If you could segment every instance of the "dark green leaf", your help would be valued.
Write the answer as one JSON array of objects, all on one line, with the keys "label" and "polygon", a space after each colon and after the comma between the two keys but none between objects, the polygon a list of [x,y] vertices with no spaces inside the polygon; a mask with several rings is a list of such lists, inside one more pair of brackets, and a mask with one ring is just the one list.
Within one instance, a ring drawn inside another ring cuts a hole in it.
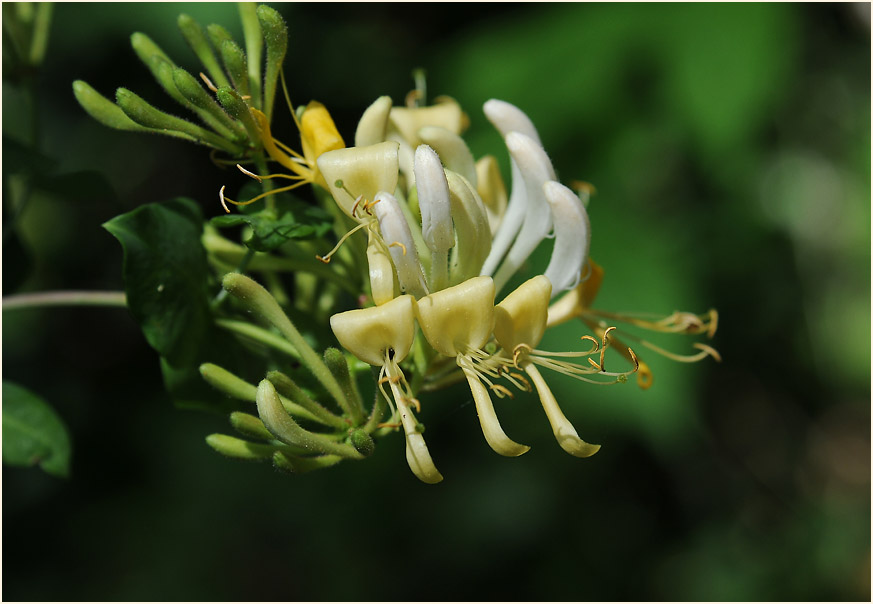
[{"label": "dark green leaf", "polygon": [[4,464],[20,466],[31,466],[38,463],[44,471],[55,476],[68,477],[69,473],[71,451],[70,440],[66,427],[52,407],[37,395],[14,383],[2,381],[2,455]]},{"label": "dark green leaf", "polygon": [[189,199],[179,198],[168,202],[149,204],[108,221],[103,226],[120,241],[124,250],[124,280],[129,309],[140,325],[149,344],[174,366],[183,367],[192,365],[202,341],[211,324],[208,296],[208,268],[205,252],[200,241],[202,229],[202,215],[197,205]]},{"label": "dark green leaf", "polygon": [[225,228],[245,224],[252,228],[252,233],[244,243],[250,248],[256,251],[272,251],[291,239],[304,239],[322,236],[330,230],[333,218],[319,206],[313,206],[291,196],[276,196],[276,210],[265,209],[255,213],[235,214],[213,218],[210,223],[219,228]]}]

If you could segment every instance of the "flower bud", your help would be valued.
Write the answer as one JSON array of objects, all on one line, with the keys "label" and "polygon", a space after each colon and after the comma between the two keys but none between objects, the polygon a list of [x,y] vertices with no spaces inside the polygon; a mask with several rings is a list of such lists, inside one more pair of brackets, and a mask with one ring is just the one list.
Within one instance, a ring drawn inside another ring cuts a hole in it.
[{"label": "flower bud", "polygon": [[148,132],[152,130],[137,123],[130,119],[120,107],[99,93],[84,81],[77,80],[73,82],[74,95],[81,106],[90,116],[105,126],[120,130],[144,132]]},{"label": "flower bud", "polygon": [[208,72],[209,76],[216,87],[229,86],[230,83],[222,70],[216,57],[200,25],[192,18],[186,14],[180,14],[177,21],[178,26],[189,45]]},{"label": "flower bud", "polygon": [[229,457],[237,459],[253,461],[260,461],[271,459],[276,448],[271,445],[250,442],[245,440],[230,436],[216,433],[206,437],[206,443],[217,452]]},{"label": "flower bud", "polygon": [[287,51],[287,40],[288,36],[287,27],[284,20],[276,10],[266,5],[260,5],[257,9],[257,15],[266,46],[266,67],[264,75],[263,104],[263,110],[267,117],[271,118],[279,74]]},{"label": "flower bud", "polygon": [[369,457],[375,450],[375,443],[371,436],[363,429],[353,430],[350,436],[350,442],[355,449],[365,457]]},{"label": "flower bud", "polygon": [[241,47],[232,40],[226,40],[217,48],[220,48],[223,62],[228,74],[229,74],[234,87],[239,94],[243,96],[250,95],[248,68],[245,54]]}]

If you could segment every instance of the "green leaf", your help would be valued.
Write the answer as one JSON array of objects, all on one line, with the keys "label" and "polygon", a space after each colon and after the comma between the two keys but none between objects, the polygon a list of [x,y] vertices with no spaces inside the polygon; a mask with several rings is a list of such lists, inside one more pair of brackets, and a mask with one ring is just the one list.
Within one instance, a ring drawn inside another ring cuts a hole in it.
[{"label": "green leaf", "polygon": [[200,242],[202,230],[202,215],[197,205],[189,199],[178,198],[169,202],[149,204],[105,222],[104,227],[119,240],[124,250],[124,283],[129,307],[150,345],[171,364],[178,367],[192,366],[201,343],[211,324],[208,283],[209,272],[205,252]]},{"label": "green leaf", "polygon": [[247,247],[260,252],[273,251],[291,239],[305,239],[322,236],[330,230],[333,220],[329,213],[320,207],[311,205],[290,196],[277,197],[275,210],[267,209],[254,213],[236,214],[216,217],[211,220],[211,224],[219,228],[225,228],[247,224],[252,230],[250,237],[244,242]]},{"label": "green leaf", "polygon": [[39,463],[41,468],[47,473],[61,477],[69,477],[71,449],[69,434],[61,419],[50,405],[34,393],[12,382],[2,381],[2,457],[4,463],[17,466],[31,466]]}]

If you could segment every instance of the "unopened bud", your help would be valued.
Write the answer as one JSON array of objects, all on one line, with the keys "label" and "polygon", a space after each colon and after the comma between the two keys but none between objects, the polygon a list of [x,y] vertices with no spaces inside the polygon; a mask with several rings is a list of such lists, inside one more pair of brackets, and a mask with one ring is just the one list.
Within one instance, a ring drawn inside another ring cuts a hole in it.
[{"label": "unopened bud", "polygon": [[367,432],[362,429],[357,429],[352,432],[350,436],[350,441],[354,448],[365,457],[371,456],[375,449],[375,443],[371,436]]},{"label": "unopened bud", "polygon": [[184,37],[203,65],[216,86],[228,86],[230,83],[223,72],[215,55],[201,27],[196,21],[186,14],[181,14],[178,18],[177,23]]},{"label": "unopened bud", "polygon": [[73,83],[74,95],[79,103],[91,117],[106,126],[120,130],[147,132],[151,130],[131,120],[120,107],[99,93],[84,81],[76,79]]},{"label": "unopened bud", "polygon": [[216,433],[206,437],[206,443],[217,452],[229,457],[237,459],[253,461],[262,461],[272,458],[276,448],[275,446],[250,442],[245,440],[230,436]]},{"label": "unopened bud", "polygon": [[233,412],[230,416],[230,423],[241,434],[249,437],[268,441],[273,439],[272,435],[259,418],[249,414],[241,412]]}]

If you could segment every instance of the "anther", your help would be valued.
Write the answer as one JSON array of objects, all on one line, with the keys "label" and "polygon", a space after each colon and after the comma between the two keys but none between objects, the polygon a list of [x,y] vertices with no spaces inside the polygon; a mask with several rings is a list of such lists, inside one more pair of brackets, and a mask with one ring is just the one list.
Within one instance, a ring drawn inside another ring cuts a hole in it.
[{"label": "anther", "polygon": [[230,213],[230,211],[226,204],[224,194],[225,187],[224,185],[220,188],[219,195],[220,199],[222,207],[223,207],[226,213]]},{"label": "anther", "polygon": [[490,389],[494,391],[498,396],[499,398],[503,398],[507,396],[511,398],[515,398],[513,394],[510,390],[503,386],[499,384],[491,384]]},{"label": "anther", "polygon": [[214,93],[217,93],[218,89],[206,75],[202,72],[200,72],[199,75],[206,85],[208,89]]},{"label": "anther", "polygon": [[628,347],[627,349],[629,354],[631,357],[634,364],[634,368],[633,372],[637,372],[640,368],[640,364],[635,354],[632,349]]},{"label": "anther", "polygon": [[613,326],[611,326],[606,328],[602,336],[602,347],[600,353],[600,358],[599,371],[605,371],[604,366],[604,358],[606,349],[608,345],[608,336],[610,332],[617,328]]},{"label": "anther", "polygon": [[403,243],[395,241],[388,245],[389,249],[391,247],[399,247],[403,250],[402,251],[403,256],[406,256],[407,250],[406,246]]},{"label": "anther", "polygon": [[258,182],[263,182],[261,177],[254,173],[244,168],[237,162],[236,166],[242,173],[254,179]]}]

